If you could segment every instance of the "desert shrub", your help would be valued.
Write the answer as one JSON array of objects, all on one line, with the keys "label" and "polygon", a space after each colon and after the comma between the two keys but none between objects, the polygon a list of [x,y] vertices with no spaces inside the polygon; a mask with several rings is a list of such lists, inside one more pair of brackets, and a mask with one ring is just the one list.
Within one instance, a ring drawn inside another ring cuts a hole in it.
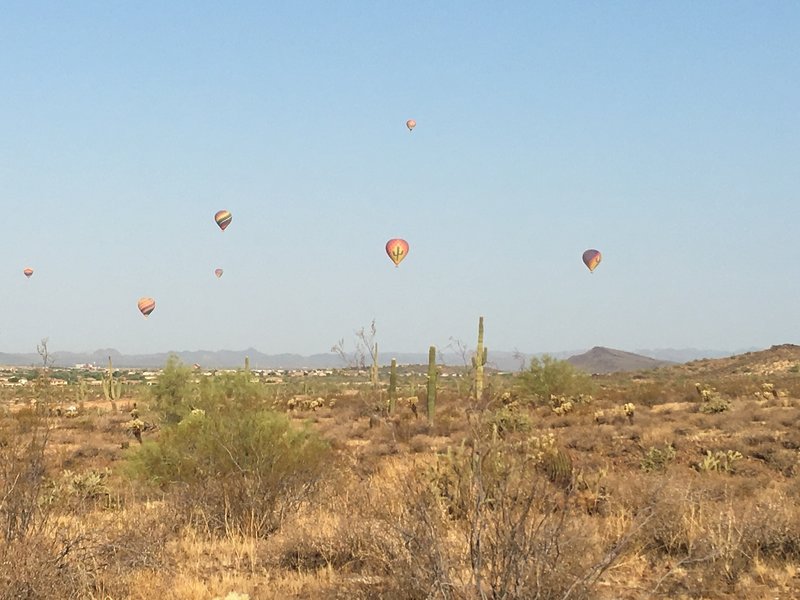
[{"label": "desert shrub", "polygon": [[514,442],[474,431],[471,445],[452,448],[432,465],[410,469],[402,485],[403,502],[389,504],[373,518],[386,520],[385,535],[372,538],[380,546],[375,553],[392,557],[392,576],[386,579],[388,597],[419,598],[592,598],[597,576],[616,559],[618,548],[609,549],[599,538],[589,517],[575,511],[569,501],[572,491],[571,460],[549,435]]},{"label": "desert shrub", "polygon": [[586,373],[578,369],[566,361],[556,359],[545,354],[542,358],[533,358],[527,371],[524,371],[517,376],[516,383],[522,393],[535,396],[542,400],[549,400],[551,396],[590,394],[593,388],[590,376]]},{"label": "desert shrub", "polygon": [[488,425],[501,436],[511,433],[526,433],[531,431],[533,425],[531,417],[528,412],[516,405],[507,405],[501,407],[492,414],[488,420]]},{"label": "desert shrub", "polygon": [[57,522],[53,517],[51,504],[45,502],[48,480],[45,457],[49,441],[49,427],[44,417],[28,414],[24,420],[5,430],[3,442],[0,446],[0,598],[76,598],[85,584],[84,570],[74,563],[71,553],[79,544],[79,537]]},{"label": "desert shrub", "polygon": [[193,381],[191,368],[182,364],[177,356],[171,355],[155,383],[150,389],[151,405],[165,423],[176,423],[191,412],[191,403],[196,396],[196,386]]},{"label": "desert shrub", "polygon": [[211,530],[233,529],[241,533],[263,536],[275,529],[288,511],[292,510],[314,490],[330,462],[331,456],[329,445],[309,429],[293,425],[286,416],[271,411],[239,409],[226,410],[224,408],[213,413],[194,412],[174,426],[165,429],[157,441],[147,442],[131,458],[131,474],[180,491],[179,496],[187,502],[187,519],[199,519]]}]

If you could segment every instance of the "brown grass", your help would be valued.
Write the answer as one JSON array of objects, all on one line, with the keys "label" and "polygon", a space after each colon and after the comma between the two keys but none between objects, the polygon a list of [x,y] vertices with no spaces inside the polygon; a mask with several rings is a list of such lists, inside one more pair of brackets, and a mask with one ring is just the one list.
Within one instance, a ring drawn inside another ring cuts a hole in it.
[{"label": "brown grass", "polygon": [[[122,599],[174,598],[180,600],[223,598],[234,591],[255,598],[450,598],[507,597],[626,599],[673,598],[800,598],[800,464],[800,378],[785,370],[767,375],[764,368],[735,362],[728,373],[709,361],[639,379],[618,375],[601,377],[593,403],[556,416],[548,406],[521,402],[503,416],[506,429],[491,429],[501,405],[493,400],[483,412],[447,389],[440,394],[434,426],[429,426],[421,400],[418,418],[401,402],[394,415],[386,415],[373,392],[331,389],[337,403],[312,411],[288,411],[296,420],[307,421],[333,443],[337,457],[319,490],[299,505],[270,536],[257,538],[188,523],[186,498],[178,489],[161,492],[133,487],[121,473],[125,457],[137,444],[124,451],[126,412],[111,413],[106,403],[89,403],[78,419],[42,419],[25,404],[13,405],[0,416],[0,513],[7,523],[30,519],[25,533],[0,543],[0,597]],[[549,479],[546,470],[525,462],[524,442],[549,436],[569,455],[573,469],[568,481]],[[81,495],[53,488],[67,470],[78,476],[108,469],[103,493]],[[729,410],[715,414],[700,414],[695,380],[715,387],[732,403]],[[741,458],[731,470],[709,471],[698,467],[708,452],[740,452]],[[650,473],[641,468],[648,451],[673,447],[674,457]],[[50,435],[41,462],[24,445],[45,424]],[[788,395],[758,400],[754,394],[767,381]],[[619,410],[628,401],[636,406],[633,424]],[[501,449],[502,462],[493,462],[492,448]]]}]

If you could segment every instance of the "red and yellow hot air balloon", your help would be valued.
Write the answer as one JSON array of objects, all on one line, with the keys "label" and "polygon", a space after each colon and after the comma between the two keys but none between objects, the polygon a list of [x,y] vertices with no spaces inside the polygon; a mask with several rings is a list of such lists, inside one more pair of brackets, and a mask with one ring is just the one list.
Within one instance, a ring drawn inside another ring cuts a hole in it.
[{"label": "red and yellow hot air balloon", "polygon": [[583,253],[582,258],[584,263],[591,272],[593,272],[602,260],[602,255],[598,250],[594,249],[588,249]]},{"label": "red and yellow hot air balloon", "polygon": [[226,210],[219,210],[215,215],[215,221],[220,228],[220,229],[224,231],[232,221],[232,216],[230,212]]},{"label": "red and yellow hot air balloon", "polygon": [[215,269],[214,274],[215,274],[217,278],[221,278],[221,277],[223,274],[224,270],[220,268],[216,268],[218,269]]},{"label": "red and yellow hot air balloon", "polygon": [[142,314],[146,317],[152,313],[155,308],[156,304],[154,299],[149,297],[143,297],[139,299],[137,304],[138,308]]},{"label": "red and yellow hot air balloon", "polygon": [[33,274],[34,272],[32,268],[28,267],[27,267],[23,270],[23,274],[27,277],[25,278],[30,278]]},{"label": "red and yellow hot air balloon", "polygon": [[386,245],[386,251],[391,260],[393,261],[396,267],[404,260],[408,253],[409,249],[409,245],[405,240],[397,238],[389,240]]},{"label": "red and yellow hot air balloon", "polygon": [[413,119],[411,119],[406,122],[407,129],[408,127],[409,131],[412,131],[416,126],[416,121]]}]

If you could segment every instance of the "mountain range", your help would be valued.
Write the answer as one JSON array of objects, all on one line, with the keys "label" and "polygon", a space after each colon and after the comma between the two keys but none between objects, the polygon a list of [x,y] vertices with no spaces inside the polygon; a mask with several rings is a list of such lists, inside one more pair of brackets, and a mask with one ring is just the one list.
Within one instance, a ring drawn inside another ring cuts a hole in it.
[{"label": "mountain range", "polygon": [[[148,354],[123,354],[111,347],[89,353],[53,351],[50,356],[55,367],[66,367],[81,364],[92,364],[105,367],[110,356],[115,367],[140,368],[161,368],[171,354],[177,355],[181,361],[187,364],[198,364],[204,368],[236,368],[244,365],[245,358],[249,357],[251,369],[305,369],[338,368],[349,366],[347,360],[334,353],[305,355],[286,353],[268,355],[253,348],[237,351],[226,350],[210,351],[205,350],[168,352]],[[648,364],[648,359],[652,361],[685,362],[701,358],[714,358],[730,356],[737,353],[715,350],[677,349],[645,350],[636,351],[644,361],[630,363],[631,356],[636,355],[618,350],[605,349],[613,352],[629,354],[620,364]],[[541,356],[545,353],[525,353],[502,351],[489,351],[489,366],[505,371],[516,371],[527,365],[532,357]],[[0,353],[0,366],[30,366],[41,365],[43,359],[36,353]],[[379,360],[380,365],[388,365],[392,358],[396,358],[399,364],[427,364],[427,353],[398,353],[380,352]],[[469,355],[464,358],[458,353],[444,350],[439,352],[439,363],[454,366],[469,364]],[[566,359],[584,353],[585,349],[546,353],[558,359]],[[626,368],[615,368],[615,370],[631,370]],[[587,363],[587,370],[594,368]],[[652,368],[644,366],[632,369]]]}]

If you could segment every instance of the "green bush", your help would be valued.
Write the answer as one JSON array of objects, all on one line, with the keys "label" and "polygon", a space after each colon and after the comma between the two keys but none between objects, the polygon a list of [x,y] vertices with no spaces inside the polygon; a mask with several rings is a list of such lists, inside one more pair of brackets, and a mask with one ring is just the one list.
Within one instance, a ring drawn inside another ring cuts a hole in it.
[{"label": "green bush", "polygon": [[261,386],[242,373],[222,375],[193,385],[180,366],[171,361],[159,382],[158,406],[169,417],[157,440],[145,443],[130,459],[130,475],[172,489],[186,504],[185,516],[191,521],[199,520],[212,530],[233,530],[254,535],[265,535],[278,527],[284,516],[313,492],[329,467],[332,455],[328,443],[307,428],[294,425],[287,416],[264,409],[261,402]]},{"label": "green bush", "polygon": [[581,371],[566,361],[559,360],[545,354],[542,358],[532,358],[529,369],[517,376],[516,383],[521,392],[538,397],[541,400],[549,400],[552,395],[571,395],[588,394],[592,392],[592,382],[589,375]]},{"label": "green bush", "polygon": [[171,355],[156,382],[150,389],[150,393],[153,407],[166,424],[175,424],[192,411],[192,401],[196,398],[197,386],[193,381],[191,368],[182,364],[177,356]]}]

